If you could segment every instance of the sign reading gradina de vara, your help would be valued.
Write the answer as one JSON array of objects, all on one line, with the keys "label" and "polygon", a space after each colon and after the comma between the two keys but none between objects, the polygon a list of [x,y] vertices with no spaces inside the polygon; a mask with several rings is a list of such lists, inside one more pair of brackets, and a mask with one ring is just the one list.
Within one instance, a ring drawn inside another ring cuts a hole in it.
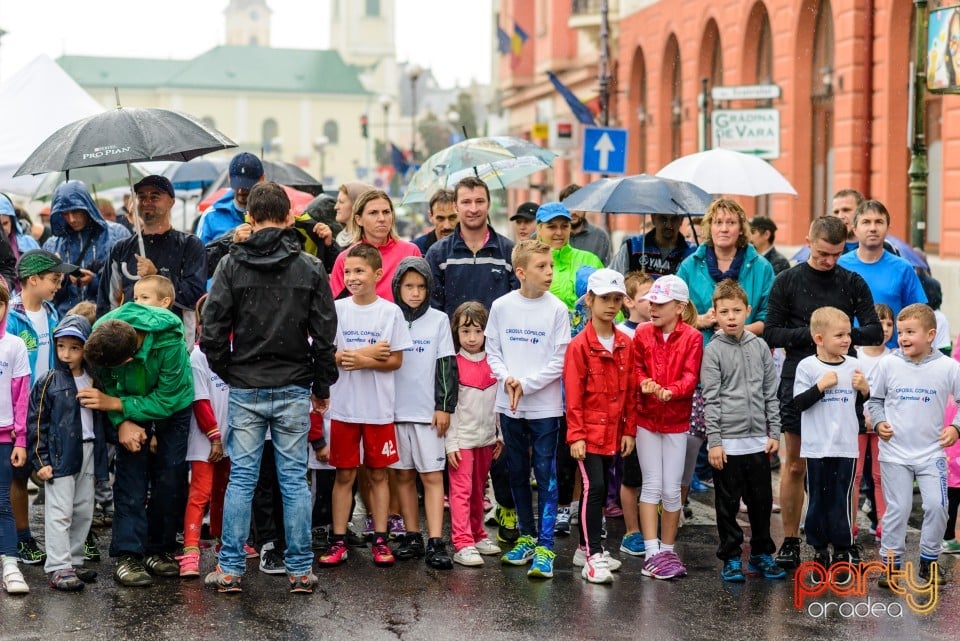
[{"label": "sign reading gradina de vara", "polygon": [[766,109],[716,110],[712,111],[712,147],[723,148],[753,155],[766,159],[777,159],[780,154],[780,115],[777,109],[770,108]]}]

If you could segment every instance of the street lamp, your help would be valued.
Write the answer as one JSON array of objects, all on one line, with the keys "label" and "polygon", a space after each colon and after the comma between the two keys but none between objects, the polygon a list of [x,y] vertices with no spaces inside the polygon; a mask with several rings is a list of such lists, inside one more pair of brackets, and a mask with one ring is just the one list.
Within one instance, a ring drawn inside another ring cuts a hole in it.
[{"label": "street lamp", "polygon": [[331,140],[326,136],[318,136],[313,143],[313,148],[319,153],[319,176],[321,185],[325,185],[325,149]]},{"label": "street lamp", "polygon": [[383,111],[383,139],[385,146],[389,140],[388,131],[388,124],[389,112],[391,105],[391,98],[386,95],[382,95],[378,98]]},{"label": "street lamp", "polygon": [[413,65],[407,72],[411,82],[411,99],[412,103],[411,114],[412,140],[411,138],[411,163],[415,165],[416,159],[416,136],[417,132],[416,128],[417,108],[417,83],[424,70],[418,65]]}]

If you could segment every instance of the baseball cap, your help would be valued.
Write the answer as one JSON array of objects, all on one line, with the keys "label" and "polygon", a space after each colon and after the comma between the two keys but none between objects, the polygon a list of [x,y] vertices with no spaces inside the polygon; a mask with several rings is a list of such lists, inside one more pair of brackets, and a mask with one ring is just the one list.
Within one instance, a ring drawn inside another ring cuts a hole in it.
[{"label": "baseball cap", "polygon": [[80,340],[86,342],[89,336],[91,329],[89,321],[85,318],[76,314],[68,314],[62,318],[53,333],[53,338],[68,337],[72,337]]},{"label": "baseball cap", "polygon": [[250,190],[257,183],[264,174],[263,166],[259,158],[253,154],[247,152],[243,152],[234,156],[231,161],[229,167],[230,187],[235,190],[240,189]]},{"label": "baseball cap", "polygon": [[591,274],[588,280],[588,291],[593,293],[594,295],[601,296],[612,293],[618,293],[626,296],[627,294],[623,275],[613,269],[603,268],[595,271]]},{"label": "baseball cap", "polygon": [[756,216],[749,221],[749,227],[753,230],[776,232],[778,228],[774,221],[768,217],[764,216]]},{"label": "baseball cap", "polygon": [[78,266],[65,263],[56,255],[50,252],[40,249],[28,251],[22,254],[17,264],[17,274],[22,280],[30,276],[46,272],[50,272],[66,274],[72,274],[80,269]]},{"label": "baseball cap", "polygon": [[674,275],[665,275],[657,279],[648,292],[642,299],[657,304],[662,304],[672,300],[685,303],[689,301],[689,292],[687,284],[680,278]]},{"label": "baseball cap", "polygon": [[525,202],[518,207],[516,213],[509,219],[512,221],[519,219],[534,220],[536,216],[539,205],[533,202]]},{"label": "baseball cap", "polygon": [[536,223],[544,223],[559,217],[562,217],[568,220],[572,219],[569,209],[564,205],[558,202],[551,202],[541,205],[538,209],[536,215]]},{"label": "baseball cap", "polygon": [[172,198],[176,198],[173,186],[169,179],[163,176],[157,175],[151,175],[145,177],[134,185],[134,193],[138,192],[143,187],[149,186],[154,187],[170,196]]}]

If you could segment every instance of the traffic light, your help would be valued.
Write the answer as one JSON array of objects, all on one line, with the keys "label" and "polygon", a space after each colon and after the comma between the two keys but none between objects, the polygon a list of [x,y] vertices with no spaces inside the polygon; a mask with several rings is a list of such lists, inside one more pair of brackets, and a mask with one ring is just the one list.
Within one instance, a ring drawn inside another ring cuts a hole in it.
[{"label": "traffic light", "polygon": [[366,114],[360,116],[361,135],[364,139],[369,137],[368,126],[368,118]]}]

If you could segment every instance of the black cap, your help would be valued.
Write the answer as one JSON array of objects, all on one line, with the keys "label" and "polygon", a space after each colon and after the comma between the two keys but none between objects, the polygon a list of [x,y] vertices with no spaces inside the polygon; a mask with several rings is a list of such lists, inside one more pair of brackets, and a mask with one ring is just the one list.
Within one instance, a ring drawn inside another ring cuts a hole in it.
[{"label": "black cap", "polygon": [[540,206],[538,203],[532,202],[525,202],[518,207],[516,213],[509,219],[513,221],[519,218],[525,219],[531,221],[536,220],[537,212]]},{"label": "black cap", "polygon": [[145,177],[134,185],[134,192],[136,192],[143,187],[150,186],[166,193],[172,198],[176,198],[175,192],[172,184],[168,178],[158,175],[151,175]]}]

